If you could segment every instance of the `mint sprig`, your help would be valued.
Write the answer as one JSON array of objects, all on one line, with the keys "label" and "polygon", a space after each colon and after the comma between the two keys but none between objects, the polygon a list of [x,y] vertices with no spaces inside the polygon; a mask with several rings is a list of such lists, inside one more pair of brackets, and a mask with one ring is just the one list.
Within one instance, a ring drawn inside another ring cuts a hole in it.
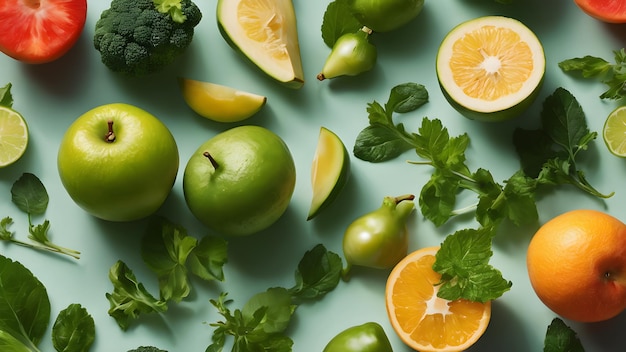
[{"label": "mint sprig", "polygon": [[626,51],[623,47],[622,49],[613,51],[614,57],[614,62],[612,63],[600,57],[588,55],[564,60],[557,64],[564,72],[579,72],[585,78],[595,78],[600,80],[609,88],[600,95],[600,99],[609,99],[614,100],[622,98],[626,95]]},{"label": "mint sprig", "polygon": [[585,351],[575,331],[568,326],[559,318],[554,318],[549,326],[548,326],[544,343],[544,352],[583,352]]}]

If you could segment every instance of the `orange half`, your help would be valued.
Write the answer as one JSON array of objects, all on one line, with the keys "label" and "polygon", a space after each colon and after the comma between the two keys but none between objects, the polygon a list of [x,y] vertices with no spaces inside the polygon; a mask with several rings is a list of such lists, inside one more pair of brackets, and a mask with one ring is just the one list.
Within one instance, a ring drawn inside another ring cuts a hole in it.
[{"label": "orange half", "polygon": [[483,303],[461,300],[451,301],[437,297],[437,285],[442,277],[432,269],[439,247],[426,247],[411,253],[398,263],[390,273],[386,286],[386,306],[391,325],[404,343],[417,351],[463,351],[473,345],[484,333],[489,323],[491,315],[491,302]]}]

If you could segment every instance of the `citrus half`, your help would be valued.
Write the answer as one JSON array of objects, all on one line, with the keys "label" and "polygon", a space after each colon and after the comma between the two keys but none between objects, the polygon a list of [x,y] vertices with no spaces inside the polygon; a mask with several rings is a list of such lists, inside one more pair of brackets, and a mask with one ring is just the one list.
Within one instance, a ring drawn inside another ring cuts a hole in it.
[{"label": "citrus half", "polygon": [[293,88],[300,88],[304,82],[304,76],[299,45],[296,18],[292,0],[218,0],[217,9],[217,17],[218,27],[222,36],[230,46],[242,54],[259,68],[271,77]]},{"label": "citrus half", "polygon": [[484,333],[489,323],[491,315],[491,302],[482,303],[463,300],[451,301],[437,297],[437,286],[442,276],[432,269],[439,247],[426,247],[410,253],[393,268],[388,278],[386,286],[386,305],[389,318],[392,326],[402,341],[410,347],[418,351],[462,351],[473,345]]},{"label": "citrus half", "polygon": [[605,121],[603,128],[603,138],[607,147],[612,154],[621,157],[626,157],[626,106],[620,106],[611,112]]},{"label": "citrus half", "polygon": [[0,167],[5,167],[12,164],[21,158],[27,149],[29,138],[28,131],[28,127],[25,120],[22,115],[8,107],[0,106]]},{"label": "citrus half", "polygon": [[444,38],[439,48],[436,60],[437,77],[444,96],[453,107],[463,115],[471,119],[487,121],[501,121],[516,117],[529,107],[538,94],[545,74],[545,55],[542,45],[536,35],[520,21],[505,16],[486,16],[464,22],[452,29]]},{"label": "citrus half", "polygon": [[348,179],[350,166],[350,158],[347,150],[344,144],[336,134],[325,127],[321,126],[316,151],[313,159],[311,173],[311,181],[313,194],[307,220],[312,219],[333,202],[346,184]]},{"label": "citrus half", "polygon": [[236,122],[244,120],[250,117],[256,113],[266,104],[267,97],[243,91],[227,86],[185,78],[179,78],[179,84],[184,100],[191,109],[203,117],[219,122]]}]

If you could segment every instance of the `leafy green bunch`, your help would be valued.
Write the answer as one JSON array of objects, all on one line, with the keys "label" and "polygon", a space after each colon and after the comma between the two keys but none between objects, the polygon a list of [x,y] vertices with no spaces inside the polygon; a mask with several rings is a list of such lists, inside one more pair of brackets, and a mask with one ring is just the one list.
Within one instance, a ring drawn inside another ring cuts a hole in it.
[{"label": "leafy green bunch", "polygon": [[[541,117],[541,128],[534,130],[515,129],[513,141],[520,158],[521,168],[502,183],[498,183],[487,169],[483,168],[471,171],[466,162],[466,152],[471,140],[467,133],[452,138],[440,120],[424,117],[417,133],[407,131],[402,123],[395,123],[393,118],[396,113],[405,113],[416,109],[429,101],[425,86],[413,83],[404,83],[393,88],[385,106],[375,101],[367,105],[369,125],[358,134],[354,146],[353,153],[357,158],[371,162],[381,162],[393,159],[412,148],[422,160],[409,162],[415,165],[425,165],[433,167],[431,177],[420,190],[419,205],[422,215],[439,227],[459,214],[473,212],[481,228],[457,231],[443,242],[434,267],[442,276],[442,286],[438,295],[449,299],[464,298],[476,301],[485,301],[495,299],[510,288],[511,283],[503,279],[500,272],[488,265],[491,254],[491,239],[504,219],[517,225],[537,223],[538,215],[535,197],[541,187],[555,187],[561,185],[572,185],[591,195],[602,198],[611,197],[613,193],[607,195],[596,190],[588,181],[578,164],[579,156],[598,135],[588,130],[583,110],[571,93],[560,87],[544,101]],[[477,194],[477,202],[459,209],[456,204],[458,195],[465,190]]]}]

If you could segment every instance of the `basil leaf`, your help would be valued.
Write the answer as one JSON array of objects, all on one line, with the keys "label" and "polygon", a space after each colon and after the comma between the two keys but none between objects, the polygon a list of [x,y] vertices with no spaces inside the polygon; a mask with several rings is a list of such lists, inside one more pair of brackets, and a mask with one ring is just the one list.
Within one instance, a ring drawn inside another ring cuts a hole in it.
[{"label": "basil leaf", "polygon": [[428,102],[428,92],[423,84],[409,83],[400,84],[392,88],[386,107],[386,111],[391,111],[399,113],[407,113],[415,110]]},{"label": "basil leaf", "polygon": [[15,181],[11,189],[12,199],[13,203],[18,206],[19,209],[28,214],[35,215],[42,214],[46,211],[49,200],[48,194],[43,184],[38,177],[31,173],[24,173],[19,179]]},{"label": "basil leaf", "polygon": [[52,329],[52,340],[54,348],[59,352],[87,352],[91,347],[95,338],[95,324],[93,319],[86,309],[79,304],[72,304],[60,312],[56,319]]},{"label": "basil leaf", "polygon": [[542,126],[554,143],[561,146],[573,156],[574,151],[582,145],[582,141],[588,140],[590,132],[586,125],[585,116],[581,106],[571,93],[563,88],[559,87],[545,100],[541,116]]},{"label": "basil leaf", "polygon": [[412,144],[406,141],[399,132],[395,128],[380,124],[376,124],[365,127],[358,135],[353,150],[355,157],[368,162],[381,162],[393,159],[405,152],[413,148]]},{"label": "basil leaf", "polygon": [[223,268],[227,261],[227,256],[228,242],[222,238],[210,236],[205,236],[191,252],[188,259],[188,266],[193,274],[207,281],[213,280],[224,281],[224,276]]},{"label": "basil leaf", "polygon": [[336,0],[329,3],[323,16],[323,20],[321,28],[322,38],[324,42],[329,48],[333,47],[337,39],[343,34],[355,32],[360,29],[362,25],[360,23],[352,14],[347,0]]},{"label": "basil leaf", "polygon": [[[12,347],[16,351],[21,351],[24,345],[32,350],[37,350],[37,346],[46,332],[50,319],[50,303],[46,289],[42,283],[25,267],[20,263],[0,255],[0,329],[3,333],[0,340],[8,344],[7,349]],[[22,345],[17,345],[18,340]],[[3,345],[3,351],[7,350]]]},{"label": "basil leaf", "polygon": [[296,285],[290,289],[291,295],[298,299],[315,299],[323,296],[334,289],[340,282],[343,265],[341,258],[335,253],[328,251],[322,244],[318,244],[312,249],[306,252],[299,264],[295,274]]},{"label": "basil leaf", "polygon": [[12,95],[10,90],[11,90],[12,85],[13,84],[9,83],[8,84],[1,88],[0,89],[0,106],[2,106],[10,108],[12,107],[13,101]]}]

